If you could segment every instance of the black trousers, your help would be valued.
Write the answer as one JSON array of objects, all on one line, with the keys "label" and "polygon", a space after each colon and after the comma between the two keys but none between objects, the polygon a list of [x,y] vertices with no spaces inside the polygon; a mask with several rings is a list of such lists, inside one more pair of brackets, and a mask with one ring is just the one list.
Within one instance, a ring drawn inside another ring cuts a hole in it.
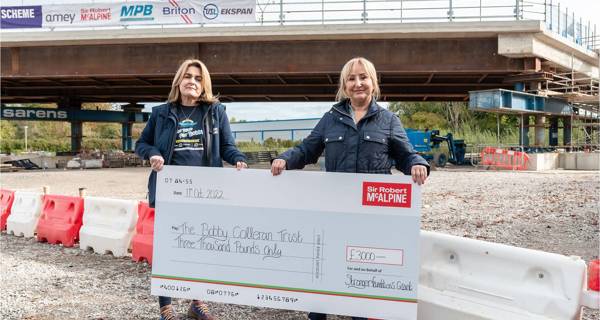
[{"label": "black trousers", "polygon": [[[313,320],[326,320],[327,316],[326,314],[318,313],[310,313],[309,312],[308,319]],[[367,320],[367,318],[357,317],[352,317],[353,320]]]}]

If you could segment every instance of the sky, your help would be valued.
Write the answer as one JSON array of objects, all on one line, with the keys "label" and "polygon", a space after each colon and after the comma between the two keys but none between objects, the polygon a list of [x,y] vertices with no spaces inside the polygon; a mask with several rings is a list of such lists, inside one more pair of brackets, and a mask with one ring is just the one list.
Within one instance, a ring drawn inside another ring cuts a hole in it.
[{"label": "sky", "polygon": [[314,118],[320,118],[325,112],[331,108],[332,103],[323,102],[309,103],[283,102],[276,103],[226,103],[226,109],[230,120],[233,116],[237,120],[255,121],[262,120],[299,119]]},{"label": "sky", "polygon": [[[335,102],[331,102],[307,103],[228,103],[227,108],[228,115],[237,119],[250,121],[263,120],[314,118],[321,117],[331,106]],[[580,16],[585,20],[589,20],[592,24],[596,24],[600,34],[600,0],[549,0],[545,0],[549,3],[550,1],[554,4],[560,2],[561,10],[567,7],[569,12],[575,12],[575,16]],[[125,1],[95,0],[2,0],[2,6],[42,4],[88,3],[124,2]],[[482,0],[482,4],[513,4],[515,0]],[[455,4],[472,2],[475,0],[453,0]],[[149,111],[151,106],[156,104],[149,104],[145,110]],[[533,2],[544,3],[544,0],[533,0]],[[258,0],[263,3],[266,0]],[[293,2],[300,2],[299,0]]]}]

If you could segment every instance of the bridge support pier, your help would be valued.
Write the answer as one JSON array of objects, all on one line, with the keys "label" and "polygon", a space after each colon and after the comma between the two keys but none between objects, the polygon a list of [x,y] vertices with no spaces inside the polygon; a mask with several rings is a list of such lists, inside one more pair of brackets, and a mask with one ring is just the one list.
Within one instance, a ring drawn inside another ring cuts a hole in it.
[{"label": "bridge support pier", "polygon": [[566,146],[570,146],[572,142],[572,125],[571,118],[569,117],[563,117],[563,145]]},{"label": "bridge support pier", "polygon": [[71,124],[71,151],[75,153],[80,153],[82,149],[83,125],[82,127],[82,121],[72,121]]},{"label": "bridge support pier", "polygon": [[549,139],[549,145],[552,146],[558,146],[558,124],[559,120],[558,117],[552,117],[550,118]]},{"label": "bridge support pier", "polygon": [[[83,126],[82,121],[74,120],[70,121],[71,131],[71,152],[76,153],[80,153],[82,150]],[[77,111],[81,110],[82,104],[80,100],[75,97],[69,96],[64,96],[59,99],[57,104],[60,109],[65,109],[68,111]]]},{"label": "bridge support pier", "polygon": [[538,146],[543,146],[545,141],[545,116],[537,115],[535,117],[535,145]]},{"label": "bridge support pier", "polygon": [[133,151],[132,138],[132,134],[133,124],[131,123],[122,123],[122,150],[125,151]]},{"label": "bridge support pier", "polygon": [[521,114],[520,122],[519,135],[519,139],[520,145],[524,146],[528,146],[529,144],[529,136],[528,138],[529,130],[529,116],[527,115]]}]

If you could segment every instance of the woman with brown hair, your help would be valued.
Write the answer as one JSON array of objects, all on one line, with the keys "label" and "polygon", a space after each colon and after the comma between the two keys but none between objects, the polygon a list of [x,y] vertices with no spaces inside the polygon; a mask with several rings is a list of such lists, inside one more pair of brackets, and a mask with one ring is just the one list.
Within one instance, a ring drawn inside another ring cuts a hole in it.
[{"label": "woman with brown hair", "polygon": [[[238,169],[247,168],[245,155],[236,148],[235,143],[224,107],[213,94],[210,75],[206,67],[199,59],[188,59],[180,65],[173,80],[167,103],[153,108],[151,116],[136,144],[135,152],[143,159],[150,161],[152,171],[149,178],[149,205],[154,208],[156,196],[156,175],[166,165],[222,167],[222,160],[226,161]],[[207,305],[197,300],[193,300],[188,310],[188,316],[194,319],[205,320],[212,320],[216,318],[209,313]],[[160,320],[172,320],[177,319],[176,313],[171,303],[171,297],[159,297],[160,313]]]}]

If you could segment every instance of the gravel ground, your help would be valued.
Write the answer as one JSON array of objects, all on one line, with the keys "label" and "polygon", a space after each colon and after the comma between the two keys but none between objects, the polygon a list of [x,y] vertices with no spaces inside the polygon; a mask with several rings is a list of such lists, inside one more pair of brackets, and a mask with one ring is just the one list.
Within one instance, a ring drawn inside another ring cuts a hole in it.
[{"label": "gravel ground", "polygon": [[[599,225],[600,176],[598,172],[566,171],[528,172],[479,171],[470,169],[456,168],[434,171],[423,190],[422,229],[567,255],[577,255],[588,261],[599,256]],[[134,263],[128,258],[116,258],[74,248],[46,244],[2,233],[0,241],[0,319],[157,319],[157,299],[149,294],[150,268],[146,263]],[[127,199],[145,199],[148,168],[116,169],[4,173],[1,177],[2,187],[17,190],[41,191],[41,186],[48,185],[52,194],[77,195],[79,187],[86,187],[88,195]],[[221,319],[306,319],[305,314],[298,312],[210,303],[212,310]],[[584,320],[600,319],[599,313],[584,309]],[[175,299],[176,309],[183,313],[186,309],[188,301]],[[331,317],[331,319],[350,319],[345,317]]]}]

